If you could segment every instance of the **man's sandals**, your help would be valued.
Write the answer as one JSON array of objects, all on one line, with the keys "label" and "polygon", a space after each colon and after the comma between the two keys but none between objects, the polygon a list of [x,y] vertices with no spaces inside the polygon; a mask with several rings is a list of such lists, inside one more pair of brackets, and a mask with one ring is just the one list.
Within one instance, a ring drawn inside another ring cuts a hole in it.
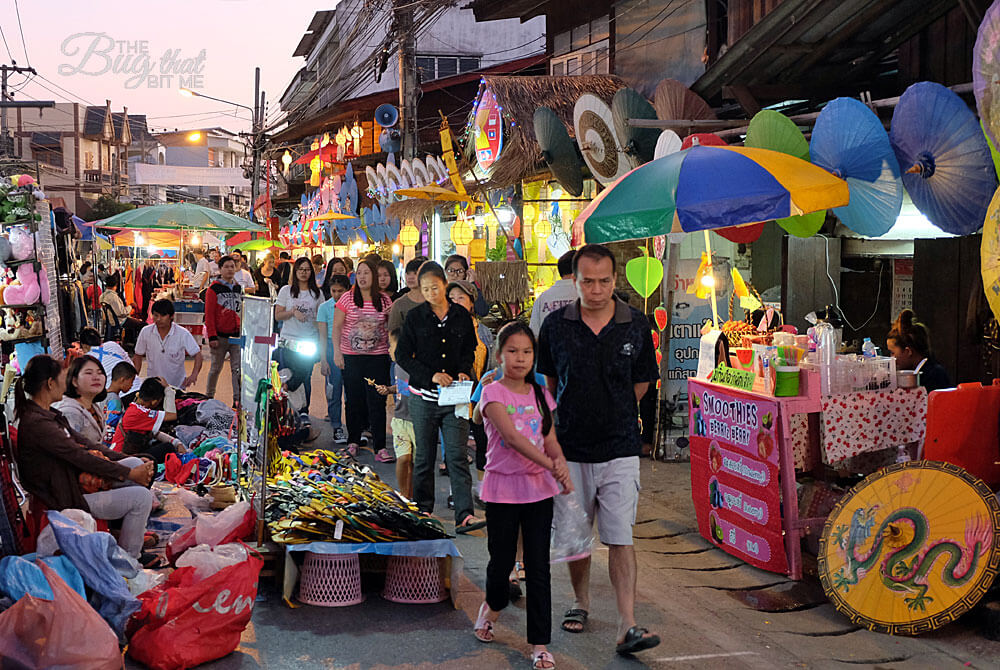
[{"label": "man's sandals", "polygon": [[660,644],[660,638],[656,635],[650,634],[647,629],[637,626],[632,626],[626,633],[623,641],[616,646],[616,652],[621,655],[626,655],[652,648]]},{"label": "man's sandals", "polygon": [[576,608],[572,608],[565,612],[561,626],[563,630],[572,633],[580,633],[584,631],[589,614],[587,610]]}]

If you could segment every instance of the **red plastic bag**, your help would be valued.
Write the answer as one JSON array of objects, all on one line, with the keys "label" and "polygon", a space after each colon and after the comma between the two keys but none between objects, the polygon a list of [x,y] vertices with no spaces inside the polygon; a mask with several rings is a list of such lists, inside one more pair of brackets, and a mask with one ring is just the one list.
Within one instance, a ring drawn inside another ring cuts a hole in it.
[{"label": "red plastic bag", "polygon": [[[198,521],[197,519],[191,525],[183,527],[174,532],[168,540],[166,548],[166,557],[169,563],[174,564],[176,560],[183,552],[197,544],[196,537],[196,528]],[[209,546],[213,546],[239,541],[247,538],[256,530],[257,522],[256,513],[251,506],[244,514],[239,524],[223,537],[221,541]]]},{"label": "red plastic bag", "polygon": [[40,566],[54,594],[53,600],[49,601],[25,595],[10,608],[0,614],[0,667],[46,668],[62,667],[86,670],[101,670],[122,667],[122,658],[116,635],[104,619],[51,568],[39,561]]},{"label": "red plastic bag", "polygon": [[263,561],[252,553],[246,561],[224,569],[202,581],[195,581],[195,569],[190,567],[175,570],[165,583],[139,596],[142,606],[132,621],[139,627],[131,637],[128,653],[131,657],[155,670],[178,670],[191,667],[226,656],[239,646],[242,633],[250,621],[257,590],[257,581]]},{"label": "red plastic bag", "polygon": [[182,486],[191,476],[192,472],[197,472],[198,463],[198,459],[194,459],[186,463],[182,463],[179,457],[175,453],[171,453],[166,456],[164,464],[165,468],[164,478],[168,481]]}]

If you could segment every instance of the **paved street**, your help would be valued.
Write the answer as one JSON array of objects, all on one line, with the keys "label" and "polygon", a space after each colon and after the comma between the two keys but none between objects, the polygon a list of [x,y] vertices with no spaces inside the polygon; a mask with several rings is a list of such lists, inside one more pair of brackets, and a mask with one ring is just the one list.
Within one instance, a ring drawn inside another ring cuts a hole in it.
[{"label": "paved street", "polygon": [[[559,630],[560,615],[573,601],[566,568],[553,567],[553,651],[559,668],[829,668],[874,667],[888,669],[996,668],[1000,645],[980,636],[976,612],[934,633],[916,638],[899,638],[860,630],[831,607],[814,577],[798,583],[751,567],[709,545],[695,531],[688,465],[643,461],[643,489],[635,532],[639,569],[638,620],[663,638],[661,646],[630,659],[618,657],[612,652],[616,611],[607,573],[607,550],[599,549],[595,555],[591,616],[586,633],[573,635]],[[472,636],[471,627],[481,600],[488,557],[484,535],[457,536],[455,541],[465,559],[465,574],[459,586],[458,610],[448,602],[432,605],[400,605],[383,600],[376,591],[368,593],[365,603],[347,608],[287,607],[271,578],[262,579],[262,595],[238,652],[204,667],[221,670],[256,668],[359,668],[528,668],[528,646],[524,641],[525,614],[522,601],[507,609],[500,618],[495,644],[483,645]],[[446,478],[438,477],[438,514],[448,521]],[[375,463],[369,451],[360,457],[392,483],[394,466]],[[227,400],[228,371],[224,371],[218,397]],[[313,397],[313,416],[326,415],[320,398]],[[323,447],[330,433],[327,427],[314,444]],[[321,389],[317,372],[313,389]]]}]

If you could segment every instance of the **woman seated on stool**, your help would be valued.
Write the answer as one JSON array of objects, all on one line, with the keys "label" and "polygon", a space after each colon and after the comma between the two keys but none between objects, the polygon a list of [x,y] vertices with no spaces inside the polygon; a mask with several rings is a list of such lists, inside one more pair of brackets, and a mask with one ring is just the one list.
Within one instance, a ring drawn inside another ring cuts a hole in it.
[{"label": "woman seated on stool", "polygon": [[[60,511],[71,508],[87,511],[96,519],[109,520],[122,519],[122,527],[118,542],[121,547],[146,567],[155,567],[159,560],[155,554],[141,554],[146,526],[154,497],[148,488],[154,473],[154,465],[141,459],[114,452],[92,441],[73,429],[60,411],[51,406],[62,398],[66,385],[66,373],[61,364],[49,355],[39,354],[29,360],[15,388],[15,414],[18,424],[18,464],[22,485],[48,509]],[[85,492],[83,486],[95,492]]]},{"label": "woman seated on stool", "polygon": [[900,313],[887,336],[887,345],[891,354],[896,360],[897,370],[914,370],[922,360],[927,359],[920,372],[920,385],[926,388],[928,392],[935,390],[953,387],[946,370],[932,354],[928,329],[923,323],[917,322],[914,312],[909,309],[904,309]]},{"label": "woman seated on stool", "polygon": [[94,356],[85,355],[74,358],[66,373],[66,386],[62,399],[52,404],[52,408],[58,410],[65,418],[72,429],[95,444],[103,444],[106,419],[103,402],[107,396],[106,385],[107,377],[99,361]]}]

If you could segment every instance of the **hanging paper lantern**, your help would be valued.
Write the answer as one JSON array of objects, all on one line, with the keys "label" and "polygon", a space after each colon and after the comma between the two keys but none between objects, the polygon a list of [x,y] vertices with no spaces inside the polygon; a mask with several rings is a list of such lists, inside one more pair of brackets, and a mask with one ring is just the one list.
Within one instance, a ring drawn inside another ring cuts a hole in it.
[{"label": "hanging paper lantern", "polygon": [[451,240],[457,245],[466,245],[470,243],[474,237],[473,232],[467,220],[465,219],[459,219],[451,226]]},{"label": "hanging paper lantern", "polygon": [[525,221],[534,221],[538,214],[538,210],[536,206],[532,204],[525,204],[523,207],[523,217]]},{"label": "hanging paper lantern", "polygon": [[400,243],[408,247],[416,245],[419,240],[420,234],[417,228],[413,225],[408,223],[400,230],[399,237]]},{"label": "hanging paper lantern", "polygon": [[286,225],[280,229],[279,235],[279,239],[284,245],[289,246],[289,237],[290,239],[289,230],[289,226]]},{"label": "hanging paper lantern", "polygon": [[551,223],[546,219],[541,219],[534,226],[536,235],[541,238],[548,238],[552,231]]},{"label": "hanging paper lantern", "polygon": [[320,186],[322,177],[322,162],[318,155],[310,160],[309,166],[311,173],[309,182],[311,186],[316,187]]},{"label": "hanging paper lantern", "polygon": [[469,259],[473,261],[486,259],[486,239],[478,238],[472,240],[469,244],[468,251]]},{"label": "hanging paper lantern", "polygon": [[320,244],[323,237],[323,226],[317,222],[313,222],[312,226],[311,233],[312,240],[314,244]]},{"label": "hanging paper lantern", "polygon": [[521,231],[521,219],[515,216],[510,229],[511,237],[520,237]]}]

